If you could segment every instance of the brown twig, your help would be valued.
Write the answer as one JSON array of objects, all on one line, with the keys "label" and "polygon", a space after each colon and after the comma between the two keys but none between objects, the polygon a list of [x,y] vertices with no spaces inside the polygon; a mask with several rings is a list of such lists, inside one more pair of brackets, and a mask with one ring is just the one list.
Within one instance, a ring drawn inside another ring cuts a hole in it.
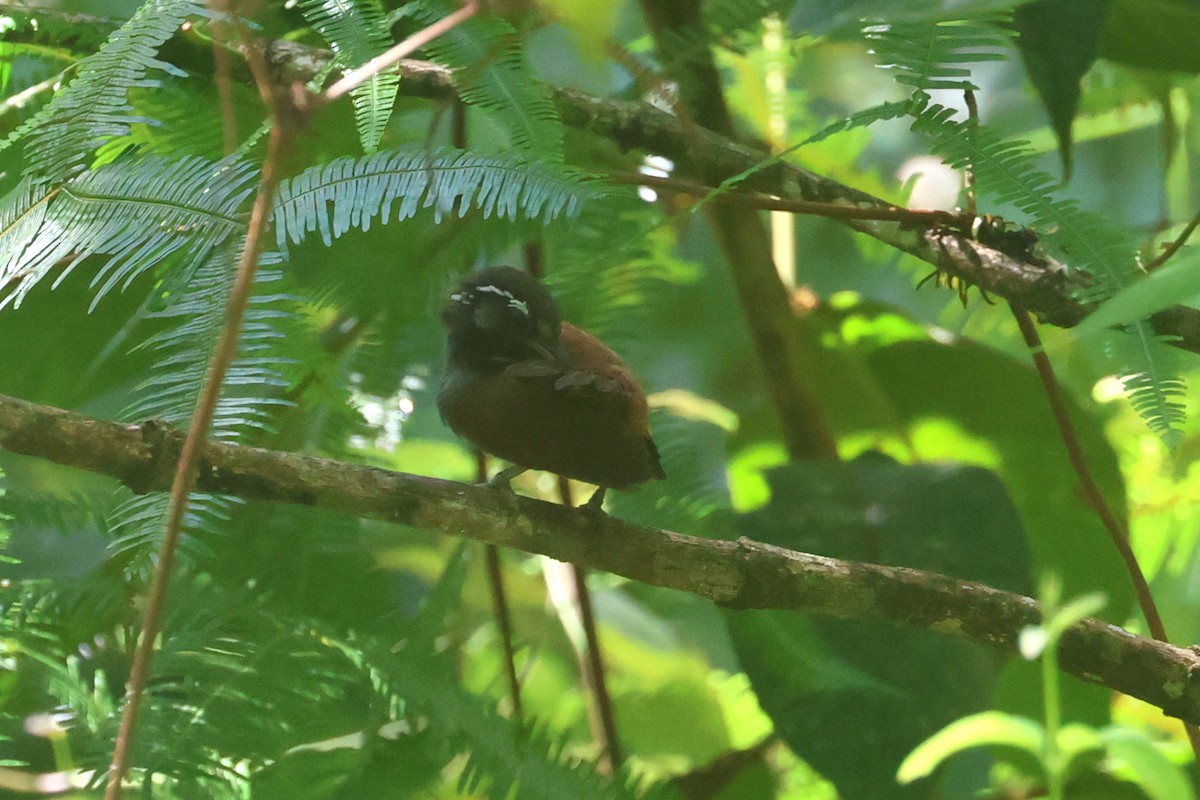
[{"label": "brown twig", "polygon": [[493,608],[503,649],[505,670],[511,704],[512,718],[520,724],[523,720],[523,709],[520,680],[515,663],[515,652],[511,614],[507,599],[498,546],[489,543],[485,545],[485,564]]},{"label": "brown twig", "polygon": [[475,0],[468,0],[461,8],[438,21],[415,33],[377,57],[358,68],[345,73],[341,78],[318,95],[311,99],[311,106],[315,107],[329,103],[343,96],[372,77],[393,66],[413,52],[437,38],[476,14],[479,9]]},{"label": "brown twig", "polygon": [[[606,673],[598,636],[590,590],[587,583],[587,568],[574,563],[567,563],[573,585],[573,591],[584,635],[584,651],[580,656],[581,677],[591,698],[589,719],[593,728],[593,735],[602,744],[603,754],[597,766],[599,772],[610,775],[623,763],[624,757],[618,736],[611,697],[608,689]],[[561,476],[556,476],[560,500],[563,505],[570,508],[574,506],[569,480]]]},{"label": "brown twig", "polygon": [[[968,213],[971,217],[975,217],[977,213],[975,186],[975,180],[973,164],[969,164],[964,172],[965,205]],[[974,91],[967,88],[964,92],[964,100],[968,113],[968,119],[976,125],[979,121],[979,111],[976,97]]]},{"label": "brown twig", "polygon": [[1026,311],[1018,306],[1010,304],[1041,381],[1070,461],[1081,484],[1088,502],[1100,519],[1121,556],[1134,586],[1138,602],[1153,637],[1164,642],[1168,641],[1164,626],[1144,575],[1129,544],[1128,533],[1116,516],[1095,479],[1082,448],[1074,425],[1069,416],[1063,395],[1032,319]]},{"label": "brown twig", "polygon": [[[497,629],[501,639],[504,656],[504,664],[512,710],[512,718],[519,723],[523,720],[523,709],[520,679],[516,669],[511,614],[504,583],[498,546],[487,542],[484,547],[485,553],[485,566]],[[476,450],[477,480],[481,484],[487,480],[487,457],[482,451]]]},{"label": "brown twig", "polygon": [[[1131,547],[1127,530],[1116,516],[1095,479],[1083,450],[1049,359],[1045,352],[1034,323],[1028,312],[1014,304],[1009,303],[1040,378],[1067,453],[1089,503],[1100,519],[1124,562],[1134,588],[1138,603],[1153,638],[1164,643],[1169,643],[1166,630],[1147,581]],[[1185,731],[1196,757],[1196,768],[1200,770],[1200,728],[1193,724],[1184,723]]]},{"label": "brown twig", "polygon": [[162,539],[145,607],[141,634],[135,647],[126,696],[105,791],[105,800],[119,800],[128,768],[137,717],[148,679],[183,521],[197,476],[201,455],[219,398],[224,378],[236,354],[242,319],[249,301],[271,207],[279,179],[279,160],[295,132],[288,124],[282,124],[261,51],[252,42],[246,42],[246,53],[264,98],[276,120],[269,137],[267,153],[246,234],[246,239],[229,299],[225,323],[220,333],[202,385],[174,474]]},{"label": "brown twig", "polygon": [[[755,192],[733,190],[716,194],[710,200],[714,202],[730,202],[758,209],[785,211],[800,214],[807,214],[842,220],[849,219],[898,222],[907,225],[927,227],[935,226],[964,230],[969,230],[975,216],[940,210],[909,209],[897,206],[864,206],[784,198]],[[637,185],[704,198],[717,193],[718,189],[696,181],[624,171],[613,171],[605,174],[606,179],[618,184]]]},{"label": "brown twig", "polygon": [[1161,267],[1183,247],[1191,236],[1200,225],[1200,211],[1198,211],[1185,227],[1178,237],[1165,248],[1162,253],[1144,266],[1145,272],[1151,272]]}]

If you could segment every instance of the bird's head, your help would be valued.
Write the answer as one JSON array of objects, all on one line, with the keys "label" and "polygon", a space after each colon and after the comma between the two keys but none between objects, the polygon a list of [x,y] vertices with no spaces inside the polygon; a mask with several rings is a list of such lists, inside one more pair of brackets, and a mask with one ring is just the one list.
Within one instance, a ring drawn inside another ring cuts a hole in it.
[{"label": "bird's head", "polygon": [[470,274],[450,296],[450,302],[441,315],[448,332],[450,363],[455,366],[486,371],[496,371],[513,362],[547,357],[557,346],[562,322],[556,303],[547,289],[531,275],[510,267],[501,266],[488,268]]}]

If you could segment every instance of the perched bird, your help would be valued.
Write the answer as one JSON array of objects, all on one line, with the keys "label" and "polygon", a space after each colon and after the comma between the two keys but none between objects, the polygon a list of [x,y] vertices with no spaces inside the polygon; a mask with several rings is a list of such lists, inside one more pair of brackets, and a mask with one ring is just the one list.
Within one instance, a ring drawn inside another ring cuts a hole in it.
[{"label": "perched bird", "polygon": [[664,476],[656,446],[649,433],[646,396],[620,357],[595,337],[562,320],[551,293],[533,277],[512,267],[485,268],[468,276],[453,294],[441,318],[448,331],[447,367],[437,399],[439,411],[451,430],[493,455],[514,463],[496,477],[503,482],[527,469],[541,469],[599,486],[586,506],[598,510],[607,488],[620,489]]}]

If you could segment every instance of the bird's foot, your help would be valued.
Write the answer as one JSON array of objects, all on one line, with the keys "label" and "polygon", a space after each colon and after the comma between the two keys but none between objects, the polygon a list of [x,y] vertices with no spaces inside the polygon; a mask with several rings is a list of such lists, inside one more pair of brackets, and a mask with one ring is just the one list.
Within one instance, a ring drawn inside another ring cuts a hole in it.
[{"label": "bird's foot", "polygon": [[515,493],[510,484],[511,480],[527,470],[527,468],[516,465],[512,465],[496,473],[487,480],[485,485],[511,493]]},{"label": "bird's foot", "polygon": [[589,499],[582,505],[579,508],[586,513],[592,515],[604,516],[603,503],[607,489],[599,486]]}]

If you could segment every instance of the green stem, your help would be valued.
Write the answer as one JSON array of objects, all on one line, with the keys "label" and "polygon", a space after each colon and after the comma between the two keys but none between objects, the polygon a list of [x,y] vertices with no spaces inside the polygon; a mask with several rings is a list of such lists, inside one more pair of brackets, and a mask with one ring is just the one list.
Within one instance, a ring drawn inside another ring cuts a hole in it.
[{"label": "green stem", "polygon": [[1058,679],[1057,641],[1048,643],[1042,659],[1045,728],[1045,737],[1043,757],[1048,779],[1048,797],[1052,800],[1063,800],[1065,787],[1065,765],[1061,763],[1061,756],[1058,746],[1058,736],[1061,725],[1061,712]]}]

